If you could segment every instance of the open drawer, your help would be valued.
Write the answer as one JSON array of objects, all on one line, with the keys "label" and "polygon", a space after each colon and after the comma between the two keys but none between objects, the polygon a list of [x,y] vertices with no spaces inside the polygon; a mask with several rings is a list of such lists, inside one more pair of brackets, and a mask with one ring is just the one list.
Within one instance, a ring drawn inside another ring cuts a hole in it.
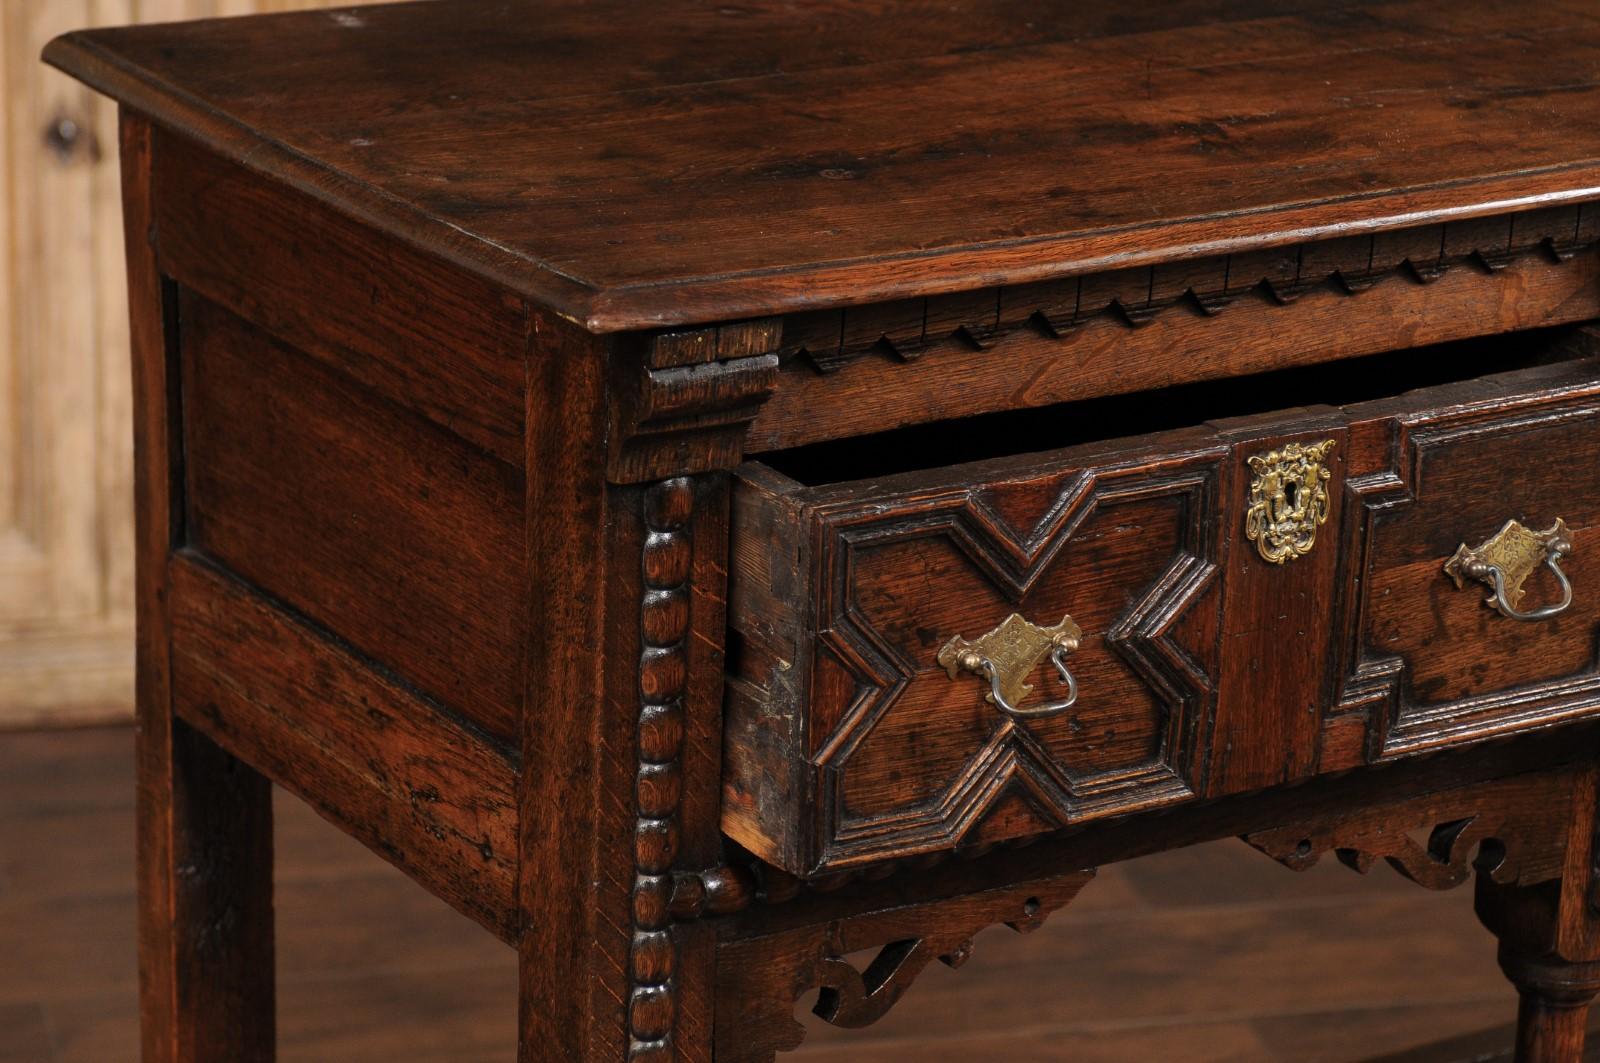
[{"label": "open drawer", "polygon": [[[803,876],[875,861],[1011,842],[1102,818],[1254,789],[1422,750],[1459,745],[1600,710],[1600,545],[1588,540],[1600,521],[1600,360],[1577,358],[1351,404],[1306,407],[1103,442],[840,482],[804,482],[840,462],[797,455],[743,465],[735,480],[731,625],[734,635],[726,719],[724,831],[766,861]],[[1485,367],[1548,359],[1527,337],[1507,337],[1479,358]],[[1474,368],[1471,359],[1445,351],[1388,357],[1440,360],[1431,373]],[[1346,365],[1337,379],[1348,393],[1375,378],[1368,367]],[[885,455],[871,443],[831,453],[867,465]],[[1037,415],[1025,446],[1053,432]],[[1057,413],[1057,438],[1071,433],[1071,413]],[[1198,409],[1229,408],[1217,390]]]}]

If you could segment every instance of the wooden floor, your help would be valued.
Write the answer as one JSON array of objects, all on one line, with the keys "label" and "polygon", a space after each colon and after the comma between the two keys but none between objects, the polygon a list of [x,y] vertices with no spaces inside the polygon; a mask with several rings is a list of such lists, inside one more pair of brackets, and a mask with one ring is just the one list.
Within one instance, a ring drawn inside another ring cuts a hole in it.
[{"label": "wooden floor", "polygon": [[[998,928],[980,936],[972,961],[956,972],[935,964],[884,1022],[863,1032],[817,1027],[793,1062],[1106,1061],[1347,1061],[1400,1052],[1427,1042],[1455,1038],[1447,1047],[1405,1055],[1406,1060],[1486,1059],[1506,1043],[1507,1033],[1474,1034],[1510,1019],[1515,999],[1495,967],[1493,942],[1472,917],[1470,889],[1430,894],[1382,867],[1364,878],[1331,861],[1297,876],[1235,842],[1205,846],[1104,870],[1074,905],[1029,937]],[[278,880],[281,1058],[290,1061],[510,1061],[515,1011],[513,954],[287,796],[278,795]],[[0,1063],[118,1063],[136,1058],[131,731],[0,734]]]}]

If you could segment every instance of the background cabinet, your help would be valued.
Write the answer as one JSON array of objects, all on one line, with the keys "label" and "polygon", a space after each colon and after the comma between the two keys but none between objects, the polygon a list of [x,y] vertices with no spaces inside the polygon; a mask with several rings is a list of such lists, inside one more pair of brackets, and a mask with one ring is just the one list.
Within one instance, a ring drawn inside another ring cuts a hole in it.
[{"label": "background cabinet", "polygon": [[120,719],[132,713],[131,424],[114,106],[39,61],[40,49],[53,36],[73,28],[329,6],[309,0],[0,0],[0,727]]}]

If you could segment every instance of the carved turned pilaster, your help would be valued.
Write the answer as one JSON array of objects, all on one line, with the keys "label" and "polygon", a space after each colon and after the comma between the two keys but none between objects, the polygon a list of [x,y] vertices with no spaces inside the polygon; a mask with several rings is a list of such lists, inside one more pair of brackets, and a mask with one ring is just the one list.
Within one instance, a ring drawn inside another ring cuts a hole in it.
[{"label": "carved turned pilaster", "polygon": [[673,922],[717,913],[749,901],[738,876],[719,866],[701,873],[721,838],[714,812],[720,791],[716,742],[720,731],[727,480],[717,474],[740,461],[744,429],[774,384],[779,327],[776,321],[757,321],[660,334],[618,354],[613,369],[608,475],[615,484],[645,483],[639,503],[640,534],[634,852],[627,995],[628,1059],[633,1063],[660,1063],[697,1054],[677,1033],[681,1025],[709,1026],[709,1015],[683,1014],[709,992],[709,969],[685,970],[684,931]]},{"label": "carved turned pilaster", "polygon": [[671,1039],[675,1005],[675,953],[670,931],[671,872],[679,841],[680,761],[684,739],[684,699],[687,671],[684,642],[689,632],[688,584],[693,556],[689,525],[693,507],[693,487],[687,478],[676,478],[653,485],[644,495],[645,537],[642,553],[641,649],[639,663],[638,771],[636,779],[635,870],[633,892],[633,933],[630,951],[629,1059],[643,1063],[672,1059]]}]

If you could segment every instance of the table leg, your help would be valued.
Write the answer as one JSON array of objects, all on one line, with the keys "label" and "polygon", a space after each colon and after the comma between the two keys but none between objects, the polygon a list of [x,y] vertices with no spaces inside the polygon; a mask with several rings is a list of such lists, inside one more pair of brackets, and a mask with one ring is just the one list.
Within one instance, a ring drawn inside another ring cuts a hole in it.
[{"label": "table leg", "polygon": [[1520,999],[1517,1027],[1516,1056],[1517,1063],[1578,1063],[1583,1058],[1588,1008],[1600,989],[1600,964],[1531,961],[1502,951],[1501,963],[1508,976],[1518,988]]},{"label": "table leg", "polygon": [[[1596,855],[1596,775],[1592,770],[1581,777],[1573,795],[1562,877],[1530,885],[1496,882],[1490,874],[1479,874],[1475,904],[1481,920],[1499,939],[1499,962],[1508,979],[1516,986],[1520,996],[1515,1057],[1517,1063],[1579,1063],[1583,1059],[1588,1006],[1600,991],[1600,908],[1596,904]],[[1552,818],[1560,817],[1565,810],[1551,806],[1546,813]]]},{"label": "table leg", "polygon": [[138,872],[142,1051],[146,1063],[262,1063],[275,1057],[270,789],[265,779],[174,717],[168,612],[168,565],[171,552],[182,541],[181,462],[177,457],[170,286],[162,279],[151,242],[150,176],[151,129],[147,120],[124,109],[120,128],[133,361],[137,531]]},{"label": "table leg", "polygon": [[139,734],[140,786],[138,794],[141,1004],[145,1063],[269,1063],[275,1057],[275,990],[270,787],[263,777],[175,718],[161,727],[146,711]]}]

